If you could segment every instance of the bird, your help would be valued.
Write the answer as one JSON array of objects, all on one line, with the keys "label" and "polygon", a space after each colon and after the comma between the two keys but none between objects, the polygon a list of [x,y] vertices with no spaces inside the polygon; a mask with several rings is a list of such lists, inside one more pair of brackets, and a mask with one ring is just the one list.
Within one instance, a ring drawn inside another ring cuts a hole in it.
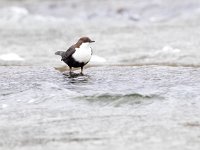
[{"label": "bird", "polygon": [[59,51],[55,52],[55,55],[60,55],[61,57],[61,61],[65,62],[69,67],[70,69],[70,73],[72,73],[72,68],[81,68],[81,73],[83,76],[83,68],[90,60],[93,53],[92,48],[90,46],[91,43],[96,42],[87,37],[81,37],[78,41],[67,49],[67,51]]}]

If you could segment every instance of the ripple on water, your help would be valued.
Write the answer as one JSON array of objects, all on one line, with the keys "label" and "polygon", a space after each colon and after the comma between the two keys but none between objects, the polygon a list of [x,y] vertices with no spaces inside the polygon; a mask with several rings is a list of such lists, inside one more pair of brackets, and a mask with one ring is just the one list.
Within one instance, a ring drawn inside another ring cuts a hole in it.
[{"label": "ripple on water", "polygon": [[135,105],[146,104],[150,104],[155,100],[160,100],[164,99],[163,97],[155,94],[151,94],[147,95],[137,93],[127,94],[110,94],[106,93],[108,94],[98,94],[90,96],[79,97],[79,99],[82,99],[88,101],[90,103],[97,103],[101,105],[112,106],[117,107],[125,105]]}]

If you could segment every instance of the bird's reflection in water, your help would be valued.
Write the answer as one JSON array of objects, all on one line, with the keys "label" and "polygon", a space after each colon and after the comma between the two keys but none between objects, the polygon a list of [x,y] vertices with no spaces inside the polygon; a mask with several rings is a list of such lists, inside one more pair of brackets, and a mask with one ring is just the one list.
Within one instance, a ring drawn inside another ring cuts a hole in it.
[{"label": "bird's reflection in water", "polygon": [[66,80],[67,78],[67,82],[73,84],[84,84],[82,83],[86,84],[84,83],[89,83],[90,76],[89,75],[85,75],[80,73],[69,72],[67,73],[63,73],[64,79]]}]

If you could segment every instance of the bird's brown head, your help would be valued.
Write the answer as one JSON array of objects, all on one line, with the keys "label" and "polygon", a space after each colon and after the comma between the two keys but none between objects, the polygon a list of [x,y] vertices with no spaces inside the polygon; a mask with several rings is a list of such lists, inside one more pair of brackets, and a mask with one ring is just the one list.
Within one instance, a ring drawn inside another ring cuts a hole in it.
[{"label": "bird's brown head", "polygon": [[87,37],[81,37],[78,41],[74,46],[77,48],[78,48],[84,43],[89,43],[96,42]]},{"label": "bird's brown head", "polygon": [[88,37],[81,37],[78,42],[83,43],[89,43],[96,42],[92,40]]}]

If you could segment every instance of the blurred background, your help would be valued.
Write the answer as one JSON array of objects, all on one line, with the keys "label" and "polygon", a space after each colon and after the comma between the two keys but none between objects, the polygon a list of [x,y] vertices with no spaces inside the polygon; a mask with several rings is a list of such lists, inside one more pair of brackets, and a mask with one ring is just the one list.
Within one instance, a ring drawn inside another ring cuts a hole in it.
[{"label": "blurred background", "polygon": [[200,66],[200,54],[199,50],[200,44],[199,40],[200,34],[200,0],[116,0],[49,0],[45,0],[41,1],[37,0],[0,0],[0,6],[0,65],[28,65],[51,66],[60,66],[64,64],[59,57],[54,55],[54,52],[58,50],[65,50],[82,36],[88,36],[97,42],[93,45],[94,55],[100,56],[92,60],[92,64],[100,63],[107,64],[151,65],[154,64],[158,65],[189,66]]}]

